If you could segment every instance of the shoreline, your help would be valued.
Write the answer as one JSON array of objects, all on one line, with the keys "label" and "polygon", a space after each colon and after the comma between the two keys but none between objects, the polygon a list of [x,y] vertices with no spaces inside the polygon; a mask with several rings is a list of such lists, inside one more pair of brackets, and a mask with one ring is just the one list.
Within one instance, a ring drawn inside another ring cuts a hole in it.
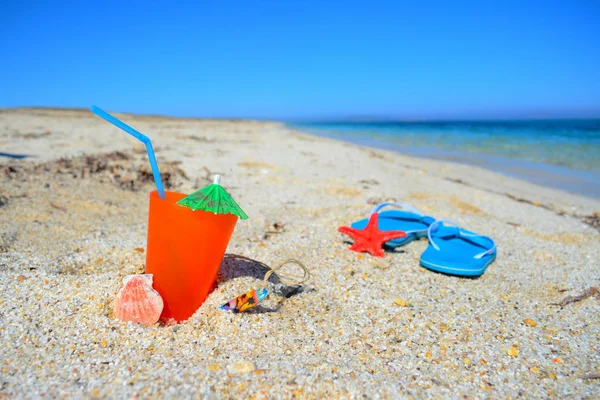
[{"label": "shoreline", "polygon": [[322,133],[289,124],[289,128],[298,130],[305,134],[337,140],[377,149],[389,150],[400,154],[424,159],[444,161],[459,164],[476,166],[494,172],[519,179],[527,182],[595,199],[600,199],[600,174],[590,171],[584,171],[562,166],[481,153],[477,154],[461,151],[428,147],[406,146],[397,145],[392,142],[370,138],[344,137],[340,135]]}]

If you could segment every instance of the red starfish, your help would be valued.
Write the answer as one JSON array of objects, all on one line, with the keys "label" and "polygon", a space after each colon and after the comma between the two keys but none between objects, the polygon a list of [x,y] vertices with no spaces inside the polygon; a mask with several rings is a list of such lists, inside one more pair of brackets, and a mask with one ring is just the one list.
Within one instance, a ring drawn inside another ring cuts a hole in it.
[{"label": "red starfish", "polygon": [[372,213],[369,219],[367,226],[361,230],[345,226],[338,228],[338,231],[352,237],[354,240],[354,244],[348,249],[358,252],[367,252],[376,257],[384,257],[384,253],[382,249],[383,244],[393,239],[402,238],[408,236],[405,232],[400,230],[394,231],[380,231],[378,228],[378,213]]}]

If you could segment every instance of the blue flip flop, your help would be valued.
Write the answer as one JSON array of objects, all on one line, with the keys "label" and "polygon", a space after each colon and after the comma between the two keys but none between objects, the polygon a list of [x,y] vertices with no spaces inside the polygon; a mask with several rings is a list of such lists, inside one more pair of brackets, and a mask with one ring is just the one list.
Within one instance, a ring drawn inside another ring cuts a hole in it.
[{"label": "blue flip flop", "polygon": [[[385,245],[393,248],[407,244],[412,241],[427,236],[427,231],[430,226],[436,219],[424,215],[414,207],[406,204],[386,202],[375,206],[370,214],[379,213],[378,229],[382,231],[387,231],[402,230],[408,235],[404,238],[396,239],[386,242]],[[351,227],[357,229],[363,229],[368,225],[369,217],[368,218],[352,223]],[[384,208],[390,206],[398,207],[401,210],[394,210],[379,212]]]},{"label": "blue flip flop", "polygon": [[[480,235],[458,227],[454,222],[447,220],[437,220],[430,225],[427,231],[427,235],[430,243],[428,247],[421,256],[419,264],[428,269],[447,274],[468,277],[476,277],[481,276],[489,265],[495,260],[497,251],[494,241],[489,237]],[[451,225],[446,227],[444,223]]]}]

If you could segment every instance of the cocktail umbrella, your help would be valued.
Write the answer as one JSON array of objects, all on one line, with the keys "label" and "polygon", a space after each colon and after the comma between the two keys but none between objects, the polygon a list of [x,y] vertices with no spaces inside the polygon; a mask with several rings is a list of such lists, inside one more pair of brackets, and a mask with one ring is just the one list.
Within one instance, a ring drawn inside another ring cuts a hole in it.
[{"label": "cocktail umbrella", "polygon": [[214,183],[187,196],[176,203],[179,205],[187,207],[195,211],[200,210],[217,214],[232,214],[243,220],[248,219],[247,215],[237,203],[233,199],[229,194],[220,184],[220,175],[215,175]]}]

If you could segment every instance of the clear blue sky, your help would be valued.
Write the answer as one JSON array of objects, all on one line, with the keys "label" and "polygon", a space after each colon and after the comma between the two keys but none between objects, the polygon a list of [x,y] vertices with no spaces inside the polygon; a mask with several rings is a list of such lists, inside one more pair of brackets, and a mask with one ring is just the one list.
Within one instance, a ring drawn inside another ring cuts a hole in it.
[{"label": "clear blue sky", "polygon": [[529,1],[465,1],[265,1],[253,0],[169,2],[135,1],[0,1],[0,107],[29,106],[86,107],[92,104],[114,111],[201,117],[248,117],[282,119],[358,117],[362,116],[407,119],[567,117],[600,117],[600,0]]}]

